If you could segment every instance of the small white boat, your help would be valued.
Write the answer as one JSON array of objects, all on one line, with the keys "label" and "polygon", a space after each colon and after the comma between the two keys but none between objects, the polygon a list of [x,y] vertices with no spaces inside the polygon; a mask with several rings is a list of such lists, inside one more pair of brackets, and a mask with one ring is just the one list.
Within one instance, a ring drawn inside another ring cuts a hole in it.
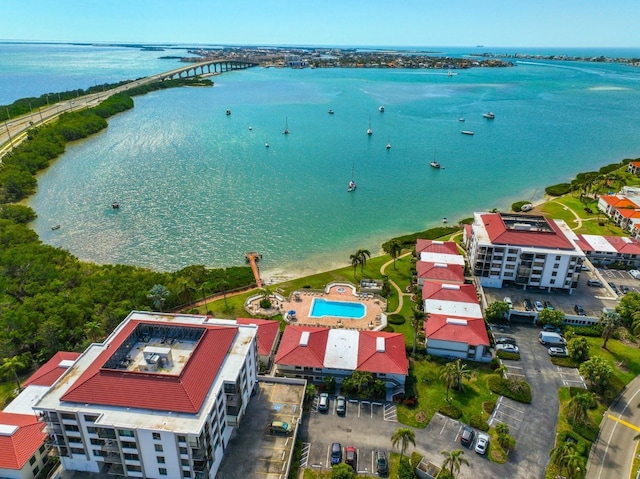
[{"label": "small white boat", "polygon": [[436,161],[431,161],[430,164],[430,166],[434,168],[439,169],[441,168],[441,165]]},{"label": "small white boat", "polygon": [[463,117],[461,117],[457,120],[460,122],[464,122],[465,120],[465,118]]},{"label": "small white boat", "polygon": [[446,224],[448,220],[447,221],[447,217],[444,217],[442,221]]},{"label": "small white boat", "polygon": [[391,149],[391,144],[389,143],[387,143],[386,148],[387,150]]},{"label": "small white boat", "polygon": [[268,148],[270,147],[269,143],[265,143],[265,147]]},{"label": "small white boat", "polygon": [[373,131],[372,132],[370,117],[369,120],[369,124],[367,129],[366,132],[367,135],[372,135]]},{"label": "small white boat", "polygon": [[357,186],[355,182],[352,179],[349,183],[347,192],[352,192],[356,190]]},{"label": "small white boat", "polygon": [[330,109],[329,111],[328,109],[328,114],[332,115],[334,114],[334,110]]},{"label": "small white boat", "polygon": [[285,128],[282,133],[282,134],[287,135],[290,133],[288,127],[288,118],[287,116],[285,123]]},{"label": "small white boat", "polygon": [[474,132],[469,130],[462,130],[461,133],[467,135],[474,135]]},{"label": "small white boat", "polygon": [[495,114],[492,112],[487,112],[483,114],[483,117],[487,119],[495,119]]},{"label": "small white boat", "polygon": [[229,109],[226,110],[226,114],[227,116],[231,115],[231,110]]},{"label": "small white boat", "polygon": [[51,230],[57,230],[61,228],[61,225],[59,224],[53,226],[52,225]]},{"label": "small white boat", "polygon": [[381,105],[380,107],[379,105],[379,109],[378,107],[379,112],[383,112],[385,111],[385,107]]},{"label": "small white boat", "polygon": [[251,131],[252,130],[252,126],[249,126],[249,130]]}]

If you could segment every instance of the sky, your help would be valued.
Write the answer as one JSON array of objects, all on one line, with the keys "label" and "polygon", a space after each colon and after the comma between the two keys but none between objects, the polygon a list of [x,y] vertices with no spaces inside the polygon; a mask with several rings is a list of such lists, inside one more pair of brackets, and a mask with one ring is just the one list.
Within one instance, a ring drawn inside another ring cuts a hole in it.
[{"label": "sky", "polygon": [[640,47],[640,0],[338,0],[24,0],[0,0],[0,40],[79,42],[117,42],[231,45],[444,46],[601,47]]}]

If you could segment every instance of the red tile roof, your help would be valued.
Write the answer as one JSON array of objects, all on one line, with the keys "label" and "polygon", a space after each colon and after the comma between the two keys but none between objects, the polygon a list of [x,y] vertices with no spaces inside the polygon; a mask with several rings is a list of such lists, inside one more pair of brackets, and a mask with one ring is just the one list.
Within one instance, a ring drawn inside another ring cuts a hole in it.
[{"label": "red tile roof", "polygon": [[631,161],[630,164],[637,168],[640,168],[640,161]]},{"label": "red tile roof", "polygon": [[[360,331],[359,336],[357,370],[365,371],[373,373],[398,374],[407,375],[409,366],[406,354],[404,335],[397,333],[393,333],[366,331]],[[377,352],[377,338],[381,337],[385,339],[385,348],[384,352]]]},{"label": "red tile roof", "polygon": [[497,213],[489,213],[480,215],[483,224],[488,234],[492,244],[537,247],[561,249],[573,249],[573,245],[566,237],[554,221],[545,221],[552,231],[531,231],[525,230],[507,229],[501,215]]},{"label": "red tile roof", "polygon": [[[142,372],[121,371],[102,368],[112,354],[127,338],[138,325],[143,323],[156,324],[137,320],[132,320],[123,326],[122,330],[61,398],[61,401],[178,412],[197,414],[201,407],[237,334],[237,327],[199,324],[205,331],[180,374],[175,376]],[[171,323],[176,326],[195,327],[191,324]]]},{"label": "red tile roof", "polygon": [[436,280],[444,282],[464,283],[464,268],[460,265],[418,261],[416,265],[417,275],[420,278],[431,280]]},{"label": "red tile roof", "polygon": [[258,354],[264,356],[268,356],[271,352],[279,334],[279,329],[280,325],[279,321],[253,318],[237,318],[237,324],[250,325],[255,324],[257,327],[257,336]]},{"label": "red tile roof", "polygon": [[443,286],[443,284],[435,282],[425,282],[422,289],[422,299],[449,301],[465,303],[471,303],[478,304],[478,299],[477,292],[474,286],[470,284],[452,285]]},{"label": "red tile roof", "polygon": [[37,370],[24,382],[23,386],[33,385],[46,386],[52,386],[54,383],[68,368],[60,365],[61,361],[75,361],[80,355],[81,353],[60,351],[55,354],[49,361],[44,364]]},{"label": "red tile roof", "polygon": [[[454,318],[442,315],[431,314],[425,324],[425,333],[428,341],[429,339],[463,343],[474,346],[484,345],[486,346],[490,345],[484,319],[458,318]],[[467,324],[458,324],[464,322],[465,320]]]},{"label": "red tile roof", "polygon": [[616,195],[603,195],[599,198],[609,205],[618,208],[624,208],[628,207],[635,208],[640,208],[637,204],[625,197],[620,197]]},{"label": "red tile roof", "polygon": [[619,253],[626,254],[633,254],[640,255],[640,243],[635,238],[627,237],[608,236],[604,236],[608,243],[616,249]]},{"label": "red tile roof", "polygon": [[460,254],[460,252],[455,241],[436,241],[424,239],[418,239],[416,243],[416,253],[426,252],[442,254],[451,254],[456,255]]},{"label": "red tile roof", "polygon": [[[276,356],[275,363],[279,364],[297,366],[321,368],[324,367],[324,360],[328,336],[330,329],[324,328],[305,326],[290,325],[285,328]],[[300,346],[300,340],[303,332],[309,332],[309,338],[306,346]]]},{"label": "red tile roof", "polygon": [[640,213],[637,209],[629,208],[616,208],[617,213],[621,216],[627,218],[636,218],[640,217]]},{"label": "red tile roof", "polygon": [[43,422],[39,422],[35,415],[17,414],[0,412],[0,426],[17,426],[18,428],[11,435],[0,433],[0,469],[20,470],[39,448],[43,443],[47,435],[43,432],[45,425]]}]

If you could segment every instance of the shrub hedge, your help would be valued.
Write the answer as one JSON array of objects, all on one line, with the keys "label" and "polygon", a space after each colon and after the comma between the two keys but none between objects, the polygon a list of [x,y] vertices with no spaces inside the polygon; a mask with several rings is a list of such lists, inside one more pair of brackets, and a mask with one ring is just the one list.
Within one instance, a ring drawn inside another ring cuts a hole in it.
[{"label": "shrub hedge", "polygon": [[438,410],[441,414],[445,415],[454,419],[458,419],[463,416],[462,415],[462,411],[456,406],[452,404],[445,404],[447,405],[442,405]]},{"label": "shrub hedge", "polygon": [[387,322],[391,324],[397,325],[401,325],[405,323],[406,320],[405,317],[399,314],[392,314],[387,317]]},{"label": "shrub hedge", "polygon": [[525,381],[512,379],[504,379],[496,375],[491,375],[488,380],[488,384],[491,391],[495,393],[523,403],[531,403],[531,389],[529,384]]},{"label": "shrub hedge", "polygon": [[561,196],[570,192],[571,190],[571,184],[567,183],[559,183],[561,184],[552,185],[544,189],[546,193],[551,196]]},{"label": "shrub hedge", "polygon": [[480,415],[472,415],[470,418],[469,422],[470,426],[471,426],[482,431],[487,432],[489,429],[489,425],[487,421]]}]

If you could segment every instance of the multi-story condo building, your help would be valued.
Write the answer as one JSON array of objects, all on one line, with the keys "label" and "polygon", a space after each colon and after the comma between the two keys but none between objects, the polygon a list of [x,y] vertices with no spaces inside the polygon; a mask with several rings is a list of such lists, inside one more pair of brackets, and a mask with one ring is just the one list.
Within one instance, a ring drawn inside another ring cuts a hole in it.
[{"label": "multi-story condo building", "polygon": [[499,288],[506,284],[518,285],[524,288],[535,287],[535,288],[571,290],[576,287],[585,255],[576,244],[577,237],[562,220],[547,220],[544,216],[532,215],[494,213],[474,213],[474,222],[471,227],[465,229],[465,239],[469,253],[469,260],[472,271],[483,287]]},{"label": "multi-story condo building", "polygon": [[65,470],[107,473],[116,476],[155,478],[213,478],[216,474],[232,432],[242,419],[256,382],[257,370],[256,325],[240,325],[203,316],[132,312],[103,343],[91,345],[34,406],[34,410],[47,425],[47,431]]}]

